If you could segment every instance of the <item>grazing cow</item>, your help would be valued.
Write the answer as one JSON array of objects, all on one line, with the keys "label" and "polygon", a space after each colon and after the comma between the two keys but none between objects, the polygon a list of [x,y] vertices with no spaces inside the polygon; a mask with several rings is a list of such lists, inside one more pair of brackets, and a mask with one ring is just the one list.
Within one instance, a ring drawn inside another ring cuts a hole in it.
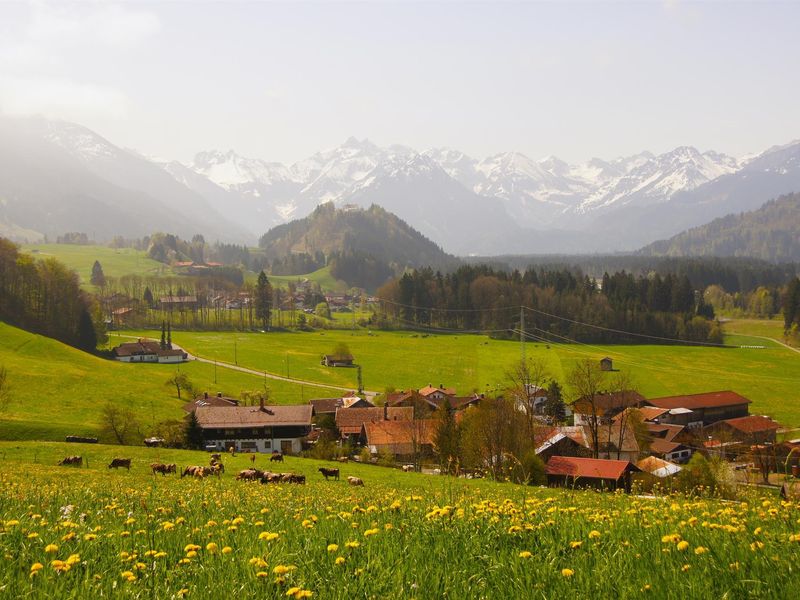
[{"label": "grazing cow", "polygon": [[291,474],[290,478],[289,483],[292,483],[304,485],[306,482],[306,476],[302,474]]},{"label": "grazing cow", "polygon": [[282,462],[284,461],[284,457],[282,453],[275,451],[277,452],[273,452],[270,458],[270,462]]},{"label": "grazing cow", "polygon": [[151,467],[153,474],[160,473],[164,476],[169,473],[176,473],[176,465],[174,464],[152,463]]},{"label": "grazing cow", "polygon": [[414,465],[408,464],[404,465],[402,467],[403,472],[411,472],[415,470]]},{"label": "grazing cow", "polygon": [[221,454],[219,453],[212,453],[210,458],[211,458],[212,461],[216,460],[217,461],[221,460]]},{"label": "grazing cow", "polygon": [[224,465],[221,463],[217,463],[213,465],[212,464],[210,468],[213,474],[219,477],[221,473],[224,473],[225,471]]},{"label": "grazing cow", "polygon": [[364,484],[363,480],[361,478],[352,476],[348,476],[347,479],[348,483],[352,486],[363,486]]},{"label": "grazing cow", "polygon": [[318,470],[324,477],[327,482],[329,477],[334,477],[338,482],[340,474],[340,470],[337,468],[330,468],[320,467]]},{"label": "grazing cow", "polygon": [[124,467],[128,470],[130,470],[131,464],[131,458],[114,458],[107,468],[117,468]]},{"label": "grazing cow", "polygon": [[175,474],[177,471],[177,466],[175,463],[171,463],[166,465],[166,473],[171,473]]},{"label": "grazing cow", "polygon": [[82,456],[67,456],[58,463],[58,465],[71,465],[82,466]]},{"label": "grazing cow", "polygon": [[277,473],[267,472],[263,472],[260,479],[262,484],[280,483],[282,478],[281,474]]},{"label": "grazing cow", "polygon": [[187,466],[182,473],[181,478],[182,478],[186,476],[194,476],[197,470],[202,469],[202,467],[194,465],[192,466]]},{"label": "grazing cow", "polygon": [[256,469],[247,469],[239,472],[239,473],[236,477],[237,480],[255,481],[257,479],[261,479],[264,473]]}]

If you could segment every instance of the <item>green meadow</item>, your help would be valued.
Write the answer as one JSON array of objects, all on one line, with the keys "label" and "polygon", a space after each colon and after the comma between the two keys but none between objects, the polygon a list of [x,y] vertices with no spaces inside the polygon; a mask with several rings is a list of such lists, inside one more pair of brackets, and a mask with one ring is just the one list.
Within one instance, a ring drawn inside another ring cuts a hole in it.
[{"label": "green meadow", "polygon": [[[410,332],[326,330],[310,332],[235,333],[173,332],[173,341],[201,357],[243,365],[254,369],[321,383],[356,388],[357,369],[324,367],[320,363],[321,356],[332,351],[336,343],[346,343],[362,369],[364,388],[370,390],[419,388],[428,384],[454,386],[462,395],[474,392],[493,393],[503,388],[508,379],[507,374],[521,358],[520,342],[491,339],[480,335],[422,335]],[[596,361],[607,355],[613,359],[615,369],[629,372],[640,391],[648,397],[731,389],[753,400],[751,412],[768,414],[787,425],[800,427],[800,355],[772,341],[730,333],[726,338],[729,348],[671,345],[609,345],[599,346],[526,343],[526,356],[542,358],[552,376],[564,384],[571,368],[578,361],[588,358]],[[159,332],[144,332],[156,338]],[[764,346],[759,348],[742,348],[738,346]]]},{"label": "green meadow", "polygon": [[121,277],[127,275],[152,276],[171,275],[173,271],[169,267],[148,257],[146,252],[125,248],[118,249],[97,245],[43,244],[21,246],[22,250],[31,254],[37,258],[55,258],[71,269],[75,270],[80,277],[82,284],[89,285],[92,267],[96,259],[100,262],[106,277]]},{"label": "green meadow", "polygon": [[[675,598],[796,598],[800,593],[797,503],[780,501],[762,490],[744,490],[741,502],[678,496],[647,497],[553,489],[424,475],[368,465],[329,463],[289,456],[278,470],[306,475],[306,485],[237,481],[233,475],[250,464],[249,455],[225,456],[226,471],[219,479],[152,475],[149,463],[208,464],[208,454],[155,448],[0,441],[2,503],[0,509],[0,587],[7,598],[310,598],[331,599],[374,598]],[[317,468],[339,466],[342,480],[324,481]],[[112,470],[106,466],[115,456],[131,458],[131,469]],[[56,466],[56,462],[67,455],[82,455],[84,466]],[[365,485],[353,488],[344,477],[359,476]],[[269,470],[268,458],[256,456],[256,467]]]},{"label": "green meadow", "polygon": [[[107,403],[134,409],[144,429],[162,420],[182,418],[185,414],[181,408],[187,399],[178,400],[175,389],[164,384],[179,369],[187,374],[198,391],[220,392],[237,397],[244,390],[262,390],[265,383],[264,378],[223,368],[216,368],[216,384],[214,365],[192,362],[179,365],[126,364],[87,354],[53,340],[0,323],[0,364],[7,369],[12,401],[0,418],[0,439],[40,439],[61,440],[67,435],[99,435],[101,408]],[[313,396],[335,395],[336,392],[275,380],[265,380],[271,395],[278,403],[298,403],[306,401]]]}]

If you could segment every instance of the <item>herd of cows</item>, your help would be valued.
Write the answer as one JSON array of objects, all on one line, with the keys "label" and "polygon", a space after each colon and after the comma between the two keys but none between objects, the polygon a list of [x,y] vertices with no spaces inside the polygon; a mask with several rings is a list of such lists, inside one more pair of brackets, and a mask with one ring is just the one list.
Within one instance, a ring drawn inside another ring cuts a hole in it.
[{"label": "herd of cows", "polygon": [[[306,476],[302,474],[290,473],[277,473],[258,469],[253,466],[238,473],[234,479],[245,481],[258,481],[263,484],[280,483],[306,484]],[[211,455],[209,466],[202,466],[196,465],[188,466],[181,472],[181,478],[186,477],[204,478],[213,475],[218,477],[226,471],[220,454],[216,453]],[[151,473],[164,475],[177,473],[177,464],[151,463]],[[340,468],[331,468],[319,467],[319,471],[326,481],[331,477],[338,481],[340,477]],[[116,469],[123,467],[130,470],[131,464],[131,458],[114,458],[107,467]],[[64,465],[82,466],[83,460],[82,456],[67,456],[57,464]],[[346,481],[353,486],[363,486],[364,482],[360,477],[348,476]],[[270,456],[270,462],[283,462],[283,454],[275,452]],[[251,462],[255,463],[255,455],[251,455]]]}]

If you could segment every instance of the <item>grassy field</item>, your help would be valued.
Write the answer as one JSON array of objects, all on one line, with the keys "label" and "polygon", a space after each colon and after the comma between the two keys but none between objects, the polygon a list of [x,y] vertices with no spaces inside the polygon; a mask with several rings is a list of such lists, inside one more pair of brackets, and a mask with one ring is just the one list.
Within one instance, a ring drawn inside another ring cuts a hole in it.
[{"label": "grassy field", "polygon": [[[324,463],[289,457],[281,470],[306,474],[308,485],[265,485],[235,481],[232,474],[249,463],[245,456],[227,460],[227,472],[219,480],[153,476],[146,466],[152,461],[206,464],[208,455],[182,451],[59,444],[1,443],[3,500],[0,504],[0,584],[4,597],[45,598],[129,597],[134,598],[452,598],[641,598],[791,598],[800,595],[797,505],[761,498],[732,503],[676,497],[648,498],[464,481],[352,464],[341,465],[342,474],[360,476],[366,484],[355,489],[342,480],[325,482],[315,469]],[[79,453],[89,460],[89,468],[55,467],[58,458]],[[134,459],[131,471],[111,471],[104,465],[120,454]]]},{"label": "grassy field", "polygon": [[[7,368],[11,388],[12,402],[0,417],[0,439],[63,439],[65,435],[98,435],[100,409],[108,402],[119,406],[132,408],[140,417],[142,425],[146,428],[161,420],[184,417],[182,406],[186,399],[178,400],[174,389],[167,387],[164,382],[178,369],[176,365],[143,364],[139,365],[125,364],[89,355],[48,338],[31,334],[0,322],[0,364]],[[190,362],[179,366],[198,389],[238,396],[242,390],[262,390],[264,378],[217,367],[216,384],[213,365]],[[313,396],[326,395],[326,391],[275,380],[267,380],[274,401],[284,403],[299,403]]]},{"label": "grassy field", "polygon": [[96,259],[100,262],[106,277],[121,277],[127,275],[154,276],[161,275],[172,275],[171,269],[165,265],[149,258],[145,252],[127,248],[116,249],[97,245],[39,244],[22,246],[22,250],[30,253],[39,258],[55,258],[78,273],[84,285],[89,285],[92,267]]},{"label": "grassy field", "polygon": [[[269,275],[270,283],[274,286],[286,288],[290,282],[295,283],[307,279],[312,282],[318,283],[323,291],[346,291],[348,287],[346,283],[337,279],[331,274],[329,265],[314,272],[302,275],[290,275],[286,276],[276,275]],[[247,278],[254,283],[257,277],[257,273],[249,273]]]},{"label": "grassy field", "polygon": [[784,324],[782,318],[776,318],[771,320],[755,319],[732,319],[724,324],[725,331],[734,334],[772,338],[792,346],[798,346],[795,342],[784,335]]},{"label": "grassy field", "polygon": [[[425,337],[409,332],[328,331],[315,332],[274,332],[270,334],[174,332],[173,340],[199,356],[233,362],[235,348],[237,363],[253,368],[332,385],[356,387],[356,369],[328,368],[320,365],[320,355],[331,352],[337,341],[346,343],[362,368],[365,389],[381,391],[389,386],[399,389],[418,388],[430,383],[455,386],[460,393],[496,391],[506,384],[508,373],[520,356],[519,342],[494,340],[481,335],[433,335]],[[729,335],[726,340],[731,345],[757,345],[765,348],[725,348],[686,346],[627,345],[605,346],[525,344],[527,357],[542,357],[553,376],[563,383],[574,362],[588,357],[596,360],[607,355],[613,358],[615,368],[630,372],[637,386],[645,396],[654,397],[666,395],[732,389],[753,400],[752,412],[770,414],[785,425],[800,426],[800,355],[773,342],[739,335]]]}]

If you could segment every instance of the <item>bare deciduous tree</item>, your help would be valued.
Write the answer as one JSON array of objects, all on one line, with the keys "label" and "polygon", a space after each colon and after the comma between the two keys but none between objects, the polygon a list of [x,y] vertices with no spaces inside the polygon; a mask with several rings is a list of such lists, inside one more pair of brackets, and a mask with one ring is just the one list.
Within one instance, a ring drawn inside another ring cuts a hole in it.
[{"label": "bare deciduous tree", "polygon": [[587,358],[575,364],[569,374],[568,381],[573,400],[572,404],[576,413],[580,411],[585,417],[585,421],[590,433],[592,456],[598,459],[600,450],[599,433],[603,414],[601,409],[598,405],[598,399],[601,394],[606,372],[601,370],[598,362]]}]

